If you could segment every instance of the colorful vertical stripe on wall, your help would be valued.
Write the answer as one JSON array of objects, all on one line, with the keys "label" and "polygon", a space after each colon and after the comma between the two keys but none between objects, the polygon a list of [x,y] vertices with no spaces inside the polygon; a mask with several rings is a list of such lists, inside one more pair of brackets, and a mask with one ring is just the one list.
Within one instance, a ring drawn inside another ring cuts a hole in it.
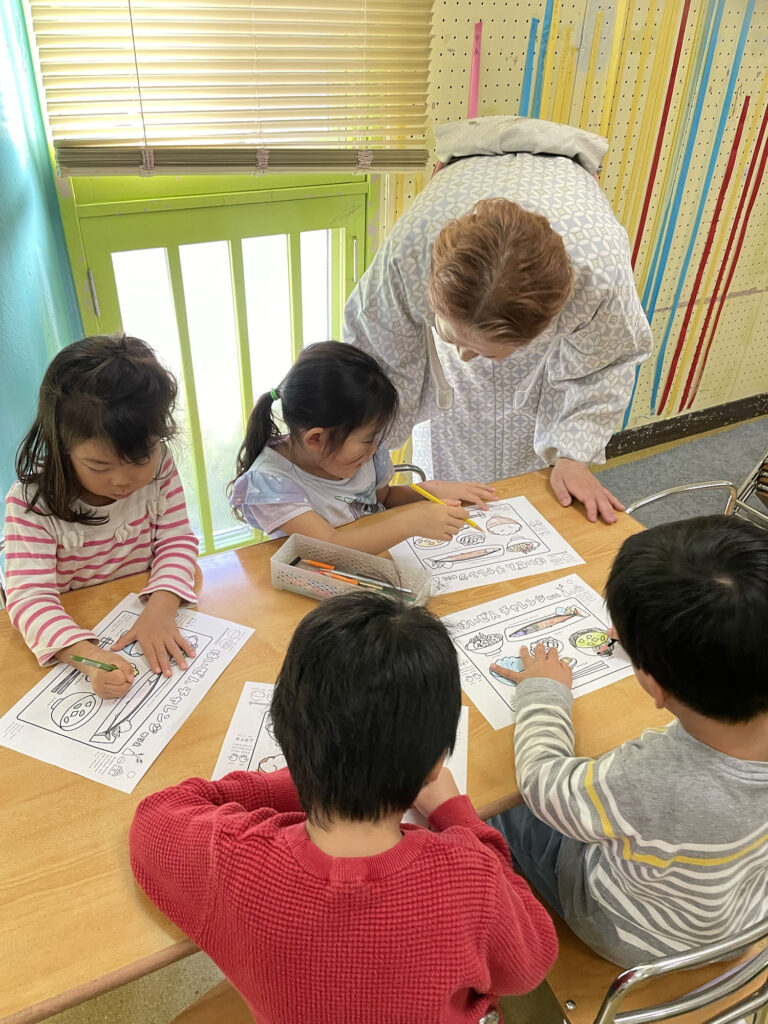
[{"label": "colorful vertical stripe on wall", "polygon": [[630,405],[620,428],[768,391],[768,263],[764,239],[768,233],[768,198],[763,180],[768,160],[768,69],[764,53],[768,29],[768,4],[751,0],[577,0],[497,1],[493,6],[468,0],[435,0],[430,99],[436,123],[462,119],[476,18],[483,17],[483,49],[477,114],[516,113],[571,123],[608,136],[610,147],[600,181],[619,219],[627,230],[637,286],[654,333],[655,353],[639,370]]}]

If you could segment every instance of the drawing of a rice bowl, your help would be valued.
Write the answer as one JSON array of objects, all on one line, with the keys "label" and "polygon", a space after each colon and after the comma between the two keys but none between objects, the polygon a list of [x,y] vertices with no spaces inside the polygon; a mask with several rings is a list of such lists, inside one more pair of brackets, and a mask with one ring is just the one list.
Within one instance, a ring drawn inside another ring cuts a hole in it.
[{"label": "drawing of a rice bowl", "polygon": [[473,653],[478,653],[489,656],[492,656],[500,650],[503,642],[503,635],[500,633],[487,633],[479,632],[470,638],[470,639],[465,645],[465,649]]},{"label": "drawing of a rice bowl", "polygon": [[477,560],[498,555],[505,550],[500,546],[493,546],[489,547],[473,548],[460,552],[452,552],[426,560],[432,568],[441,569],[451,568],[455,565],[462,567]]}]

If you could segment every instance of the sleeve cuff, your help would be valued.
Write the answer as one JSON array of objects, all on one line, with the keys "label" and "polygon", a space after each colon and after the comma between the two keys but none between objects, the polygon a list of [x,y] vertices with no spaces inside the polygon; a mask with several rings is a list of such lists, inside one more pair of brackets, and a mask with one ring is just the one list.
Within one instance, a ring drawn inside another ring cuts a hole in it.
[{"label": "sleeve cuff", "polygon": [[433,811],[429,818],[429,824],[437,831],[441,831],[449,827],[458,825],[472,827],[478,824],[480,820],[468,796],[464,795],[459,795],[444,802]]}]

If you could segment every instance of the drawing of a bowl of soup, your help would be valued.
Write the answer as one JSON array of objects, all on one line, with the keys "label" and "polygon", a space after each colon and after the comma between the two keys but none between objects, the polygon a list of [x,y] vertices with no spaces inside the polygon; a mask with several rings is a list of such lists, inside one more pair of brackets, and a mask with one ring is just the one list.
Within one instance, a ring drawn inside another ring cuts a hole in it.
[{"label": "drawing of a bowl of soup", "polygon": [[79,727],[92,717],[102,705],[102,699],[90,692],[77,692],[57,700],[51,707],[51,716],[54,723],[63,730],[71,730]]}]

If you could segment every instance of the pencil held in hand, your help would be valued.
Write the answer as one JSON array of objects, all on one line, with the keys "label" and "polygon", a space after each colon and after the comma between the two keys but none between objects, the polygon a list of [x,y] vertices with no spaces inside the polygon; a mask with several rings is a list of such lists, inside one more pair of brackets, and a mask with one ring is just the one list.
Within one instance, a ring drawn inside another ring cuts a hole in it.
[{"label": "pencil held in hand", "polygon": [[[429,492],[415,483],[411,483],[410,487],[425,498],[433,502],[444,505],[447,503]],[[466,518],[464,522],[483,533],[485,532],[482,528],[470,518]]]}]

